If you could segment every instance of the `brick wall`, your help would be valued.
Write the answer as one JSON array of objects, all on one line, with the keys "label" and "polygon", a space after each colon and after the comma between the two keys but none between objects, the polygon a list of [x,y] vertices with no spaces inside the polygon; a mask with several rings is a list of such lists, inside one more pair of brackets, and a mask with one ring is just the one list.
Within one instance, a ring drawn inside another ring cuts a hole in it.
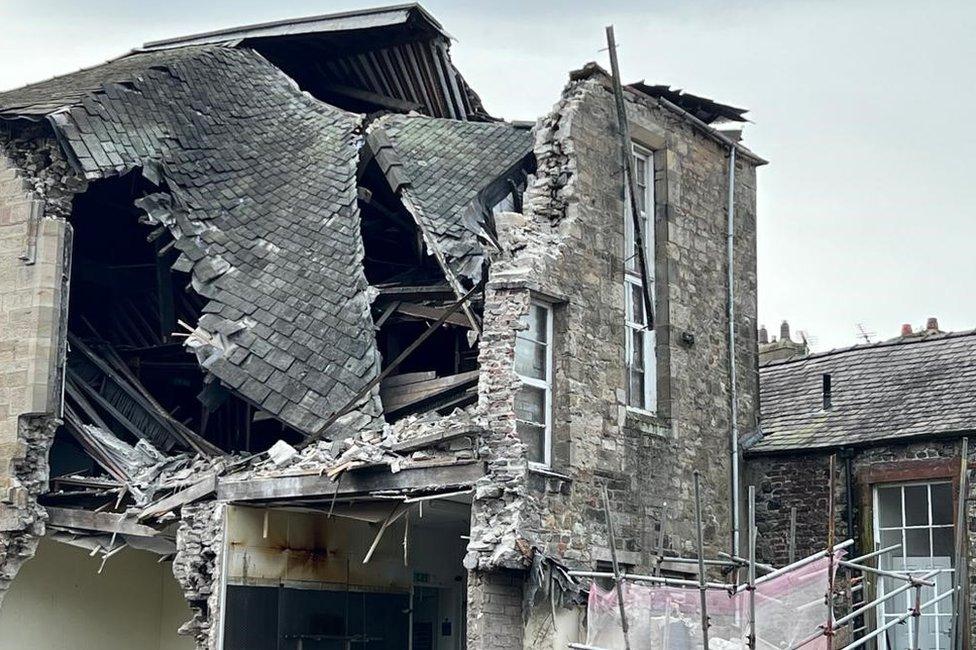
[{"label": "brick wall", "polygon": [[523,647],[523,631],[522,604],[524,576],[520,571],[502,569],[490,571],[473,571],[468,573],[467,607],[467,650],[496,650],[509,649],[514,650]]}]

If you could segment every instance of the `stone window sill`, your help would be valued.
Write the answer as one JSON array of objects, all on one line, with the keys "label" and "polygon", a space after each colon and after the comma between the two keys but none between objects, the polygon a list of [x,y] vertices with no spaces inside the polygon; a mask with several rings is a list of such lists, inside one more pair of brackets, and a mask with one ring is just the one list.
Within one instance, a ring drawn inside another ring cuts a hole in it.
[{"label": "stone window sill", "polygon": [[628,407],[625,416],[624,428],[635,430],[650,435],[666,438],[670,436],[670,425],[665,419],[651,412],[636,410]]}]

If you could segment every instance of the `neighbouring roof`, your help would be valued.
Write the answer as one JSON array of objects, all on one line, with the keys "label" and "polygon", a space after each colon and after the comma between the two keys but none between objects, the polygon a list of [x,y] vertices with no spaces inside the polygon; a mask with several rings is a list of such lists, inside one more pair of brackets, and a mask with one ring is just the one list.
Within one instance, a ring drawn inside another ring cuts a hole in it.
[{"label": "neighbouring roof", "polygon": [[[379,373],[380,361],[375,343],[366,281],[362,269],[363,245],[358,214],[356,183],[360,118],[313,99],[278,69],[254,51],[218,46],[196,46],[129,56],[88,70],[0,94],[0,117],[48,116],[68,156],[91,179],[138,170],[164,190],[140,201],[152,222],[166,225],[182,254],[173,268],[192,273],[193,289],[209,300],[191,341],[204,368],[244,398],[302,432],[312,433],[360,392]],[[375,417],[379,409],[368,405],[365,411]]]},{"label": "neighbouring roof", "polygon": [[[760,368],[762,437],[747,447],[749,453],[804,450],[854,445],[920,436],[945,434],[976,430],[976,334],[975,330],[895,340],[837,350],[768,364]],[[823,374],[830,374],[831,408],[823,410]]]},{"label": "neighbouring roof", "polygon": [[483,253],[479,238],[485,214],[496,200],[508,190],[507,181],[532,151],[533,137],[530,130],[509,124],[464,122],[412,114],[404,115],[391,114],[382,117],[371,126],[368,141],[375,154],[386,145],[392,146],[391,162],[399,163],[396,176],[390,177],[388,163],[384,169],[396,192],[407,188],[414,203],[414,215],[426,237],[430,238],[429,246],[438,250],[445,256],[449,273],[475,282],[480,279]]}]

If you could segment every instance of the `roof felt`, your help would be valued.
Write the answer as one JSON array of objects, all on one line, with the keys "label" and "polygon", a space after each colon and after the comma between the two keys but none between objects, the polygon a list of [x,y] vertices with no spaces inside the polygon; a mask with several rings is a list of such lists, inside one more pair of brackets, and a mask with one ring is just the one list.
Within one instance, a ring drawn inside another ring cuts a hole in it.
[{"label": "roof felt", "polygon": [[485,194],[494,182],[517,169],[525,157],[532,151],[533,137],[530,130],[503,123],[475,123],[411,114],[407,115],[391,114],[383,117],[374,124],[371,130],[381,129],[388,137],[402,167],[403,182],[408,185],[414,208],[414,215],[429,241],[428,245],[435,247],[444,255],[449,272],[457,278],[463,277],[473,281],[480,280],[483,252],[478,238],[483,217]]},{"label": "roof felt", "polygon": [[[760,369],[762,424],[763,436],[748,448],[748,452],[769,452],[855,445],[900,438],[976,430],[976,331],[895,340],[844,349],[766,365]],[[831,376],[831,408],[823,410],[823,374]]]},{"label": "roof felt", "polygon": [[[144,175],[169,191],[148,196],[139,203],[153,221],[167,225],[182,253],[174,268],[192,273],[192,287],[208,300],[196,334],[190,338],[204,367],[243,397],[301,431],[313,432],[378,374],[379,364],[362,265],[363,250],[356,199],[359,118],[317,101],[299,90],[289,78],[253,51],[209,45],[134,55],[94,68],[0,95],[0,116],[43,115],[57,105],[71,107],[50,116],[66,153],[90,179],[141,168]],[[377,399],[372,399],[366,412],[377,415]]]}]

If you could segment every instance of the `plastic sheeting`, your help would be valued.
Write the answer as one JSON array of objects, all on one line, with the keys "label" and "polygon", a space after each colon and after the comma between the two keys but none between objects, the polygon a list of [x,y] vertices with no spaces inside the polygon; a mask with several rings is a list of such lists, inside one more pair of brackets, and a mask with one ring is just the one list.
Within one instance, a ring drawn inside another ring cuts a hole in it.
[{"label": "plastic sheeting", "polygon": [[[827,619],[828,559],[824,558],[757,585],[756,592],[757,650],[765,650],[790,648],[821,630]],[[630,647],[634,650],[699,650],[702,646],[700,591],[694,588],[668,587],[626,581],[621,585],[628,620]],[[709,620],[709,648],[715,650],[746,649],[749,630],[749,592],[743,588],[734,594],[710,589],[705,593]],[[587,644],[610,650],[624,647],[616,590],[605,591],[594,583],[590,589],[588,605]],[[826,647],[826,637],[821,637],[803,646],[805,650],[819,650]]]}]

